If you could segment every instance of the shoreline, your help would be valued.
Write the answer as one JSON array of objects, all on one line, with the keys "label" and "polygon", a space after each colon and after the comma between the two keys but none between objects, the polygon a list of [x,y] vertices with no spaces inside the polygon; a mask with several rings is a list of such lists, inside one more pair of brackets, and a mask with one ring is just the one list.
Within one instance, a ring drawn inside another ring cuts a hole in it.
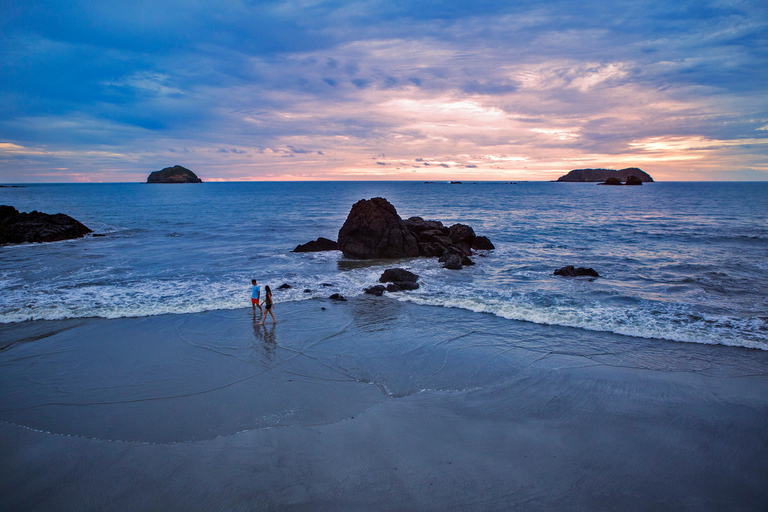
[{"label": "shoreline", "polygon": [[508,320],[469,311],[418,305],[386,298],[363,297],[341,303],[325,300],[277,303],[278,326],[255,327],[248,309],[121,319],[83,319],[56,322],[57,332],[26,324],[28,340],[0,352],[0,384],[6,392],[0,400],[0,506],[30,510],[129,509],[369,509],[524,508],[536,510],[660,510],[679,508],[748,510],[765,507],[768,447],[768,354],[762,351],[651,340]]}]

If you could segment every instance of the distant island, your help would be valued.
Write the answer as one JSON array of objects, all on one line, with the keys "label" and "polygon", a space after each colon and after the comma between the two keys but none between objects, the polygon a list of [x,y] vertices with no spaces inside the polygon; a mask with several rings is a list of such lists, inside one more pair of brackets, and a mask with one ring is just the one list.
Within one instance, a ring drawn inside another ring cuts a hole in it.
[{"label": "distant island", "polygon": [[202,181],[194,172],[180,165],[175,165],[175,166],[165,168],[159,171],[152,172],[148,177],[146,183],[202,183]]},{"label": "distant island", "polygon": [[604,182],[610,178],[614,178],[625,182],[631,175],[639,178],[641,182],[655,182],[650,175],[638,168],[632,167],[619,170],[598,168],[599,169],[581,169],[573,170],[556,180],[558,182]]}]

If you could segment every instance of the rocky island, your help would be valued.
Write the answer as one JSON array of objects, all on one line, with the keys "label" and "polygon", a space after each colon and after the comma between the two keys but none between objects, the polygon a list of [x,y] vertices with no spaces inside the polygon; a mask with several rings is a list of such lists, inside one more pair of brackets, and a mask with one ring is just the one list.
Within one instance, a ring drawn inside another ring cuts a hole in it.
[{"label": "rocky island", "polygon": [[2,205],[0,209],[0,245],[9,244],[49,242],[80,238],[93,231],[70,216],[60,213],[54,215],[33,211],[28,213],[19,211],[12,206]]},{"label": "rocky island", "polygon": [[321,238],[316,241],[298,246],[293,252],[301,252],[331,250],[341,250],[345,258],[354,259],[393,259],[415,257],[439,257],[445,268],[460,269],[465,265],[473,265],[472,261],[469,257],[473,250],[491,250],[495,248],[487,237],[476,235],[472,227],[458,223],[451,226],[444,226],[442,222],[414,217],[404,220],[399,216],[394,206],[385,199],[378,197],[367,200],[363,199],[354,204],[344,224],[339,231],[337,246],[333,241]]},{"label": "rocky island", "polygon": [[[654,180],[650,175],[638,168],[632,167],[619,170],[598,168],[599,169],[581,169],[573,170],[556,180],[558,182],[605,182],[610,178],[625,182],[631,177],[636,177],[641,182],[653,182]],[[627,183],[631,185],[637,183]]]},{"label": "rocky island", "polygon": [[148,177],[146,183],[202,183],[202,181],[194,172],[180,165],[175,165],[175,166],[165,168],[159,171],[152,172]]}]

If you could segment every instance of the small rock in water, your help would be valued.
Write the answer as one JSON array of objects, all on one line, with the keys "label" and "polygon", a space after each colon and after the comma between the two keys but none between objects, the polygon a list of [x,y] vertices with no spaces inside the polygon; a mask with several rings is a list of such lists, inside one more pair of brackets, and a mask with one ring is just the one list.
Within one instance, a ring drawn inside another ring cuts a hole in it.
[{"label": "small rock in water", "polygon": [[338,244],[334,241],[320,236],[317,240],[308,242],[304,244],[299,245],[291,252],[314,252],[333,251],[338,250]]},{"label": "small rock in water", "polygon": [[277,288],[280,289],[288,289],[292,288],[289,284],[285,283],[282,284],[282,285]]},{"label": "small rock in water", "polygon": [[337,293],[333,293],[329,298],[329,299],[337,301],[347,301],[347,299],[343,297],[343,295]]},{"label": "small rock in water", "polygon": [[321,307],[321,310],[325,311],[327,309],[325,307]]},{"label": "small rock in water", "polygon": [[442,260],[444,257],[444,264],[443,268],[449,269],[456,270],[462,269],[462,258],[459,254],[451,252],[441,258]]},{"label": "small rock in water", "polygon": [[331,287],[334,285],[330,283],[321,283],[321,286],[326,287]]},{"label": "small rock in water", "polygon": [[398,268],[394,268],[392,269],[387,269],[382,275],[379,280],[381,283],[392,282],[416,282],[419,276],[415,274],[404,269]]},{"label": "small rock in water", "polygon": [[312,290],[310,289],[306,289],[305,288],[304,293],[311,293]]},{"label": "small rock in water", "polygon": [[365,293],[377,296],[381,296],[386,289],[388,288],[382,285],[376,285],[365,289]]},{"label": "small rock in water", "polygon": [[475,250],[492,250],[496,247],[491,243],[490,239],[484,236],[477,236],[472,243],[471,248]]},{"label": "small rock in water", "polygon": [[565,277],[579,277],[583,276],[592,277],[599,277],[599,275],[594,269],[581,267],[575,268],[571,265],[569,265],[556,270],[555,270],[553,275],[557,275]]}]

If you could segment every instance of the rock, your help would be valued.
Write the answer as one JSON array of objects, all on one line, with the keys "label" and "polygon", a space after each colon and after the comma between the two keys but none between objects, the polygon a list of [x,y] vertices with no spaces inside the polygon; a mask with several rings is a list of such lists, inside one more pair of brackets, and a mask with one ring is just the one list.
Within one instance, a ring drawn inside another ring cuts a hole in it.
[{"label": "rock", "polygon": [[[415,290],[419,288],[420,286],[418,283],[414,282],[402,281],[398,281],[400,282],[390,283],[399,287],[400,290]],[[388,287],[389,289],[389,284]]]},{"label": "rock", "polygon": [[473,230],[470,226],[463,224],[457,224],[452,225],[449,229],[449,236],[452,242],[457,245],[464,244],[470,247],[476,236]]},{"label": "rock", "polygon": [[304,289],[304,293],[310,293],[313,291],[310,289]]},{"label": "rock", "polygon": [[381,277],[379,278],[379,282],[383,283],[392,282],[410,282],[415,283],[418,279],[419,276],[415,274],[404,269],[398,268],[394,268],[385,270]]},{"label": "rock", "polygon": [[631,175],[626,178],[626,185],[642,185],[642,180],[636,176],[632,175]]},{"label": "rock", "polygon": [[367,294],[369,294],[377,296],[381,296],[386,289],[388,288],[383,285],[376,285],[365,289],[364,292]]},{"label": "rock", "polygon": [[475,250],[492,250],[496,248],[487,237],[483,236],[476,236],[471,245],[471,248]]},{"label": "rock", "polygon": [[389,292],[397,292],[402,290],[400,286],[396,283],[391,283],[387,285],[386,290]]},{"label": "rock", "polygon": [[70,216],[61,213],[53,215],[34,211],[27,213],[21,213],[12,206],[2,205],[0,209],[0,244],[12,244],[30,242],[35,243],[57,241],[80,238],[93,231]]},{"label": "rock", "polygon": [[101,233],[96,233],[91,236],[95,237],[105,237],[108,235]]},{"label": "rock", "polygon": [[449,252],[445,256],[443,268],[455,270],[458,270],[462,268],[462,259],[461,255],[453,252]]},{"label": "rock", "polygon": [[291,289],[292,287],[287,283],[283,283],[282,285],[277,288],[279,289]]},{"label": "rock", "polygon": [[337,242],[331,240],[320,236],[317,240],[308,242],[297,246],[292,252],[313,252],[330,251],[339,250]]},{"label": "rock", "polygon": [[385,199],[378,197],[371,199],[358,201],[352,208],[338,235],[338,244],[340,249],[345,257],[355,259],[390,259],[419,256],[418,238],[406,225],[397,213],[396,208]]},{"label": "rock", "polygon": [[599,277],[599,275],[594,269],[590,268],[578,267],[580,268],[574,268],[574,266],[569,265],[554,271],[554,275],[557,275],[565,277],[578,277],[582,276],[595,277]]},{"label": "rock", "polygon": [[347,299],[343,297],[343,295],[336,293],[335,293],[330,296],[329,295],[329,299],[337,301],[347,301]]},{"label": "rock", "polygon": [[468,256],[463,256],[461,260],[461,264],[464,266],[468,266],[475,265],[475,262],[471,260]]},{"label": "rock", "polygon": [[435,221],[425,220],[420,217],[412,217],[404,221],[405,225],[412,231],[417,234],[426,231],[439,231],[447,234],[447,228],[439,221]]},{"label": "rock", "polygon": [[582,169],[572,170],[567,174],[558,178],[557,182],[605,182],[609,177],[614,177],[620,180],[626,180],[631,174],[637,177],[643,182],[654,182],[653,178],[648,174],[638,168],[631,167],[619,170],[607,169],[597,168],[599,169]]},{"label": "rock", "polygon": [[606,179],[604,183],[601,183],[601,185],[608,185],[617,186],[622,185],[622,183],[620,179],[615,177],[610,177]]},{"label": "rock", "polygon": [[333,287],[334,285],[330,283],[321,283],[321,286],[324,287]]},{"label": "rock", "polygon": [[194,172],[180,165],[165,168],[159,171],[155,171],[150,174],[147,179],[147,183],[202,183],[202,180],[196,176]]}]

